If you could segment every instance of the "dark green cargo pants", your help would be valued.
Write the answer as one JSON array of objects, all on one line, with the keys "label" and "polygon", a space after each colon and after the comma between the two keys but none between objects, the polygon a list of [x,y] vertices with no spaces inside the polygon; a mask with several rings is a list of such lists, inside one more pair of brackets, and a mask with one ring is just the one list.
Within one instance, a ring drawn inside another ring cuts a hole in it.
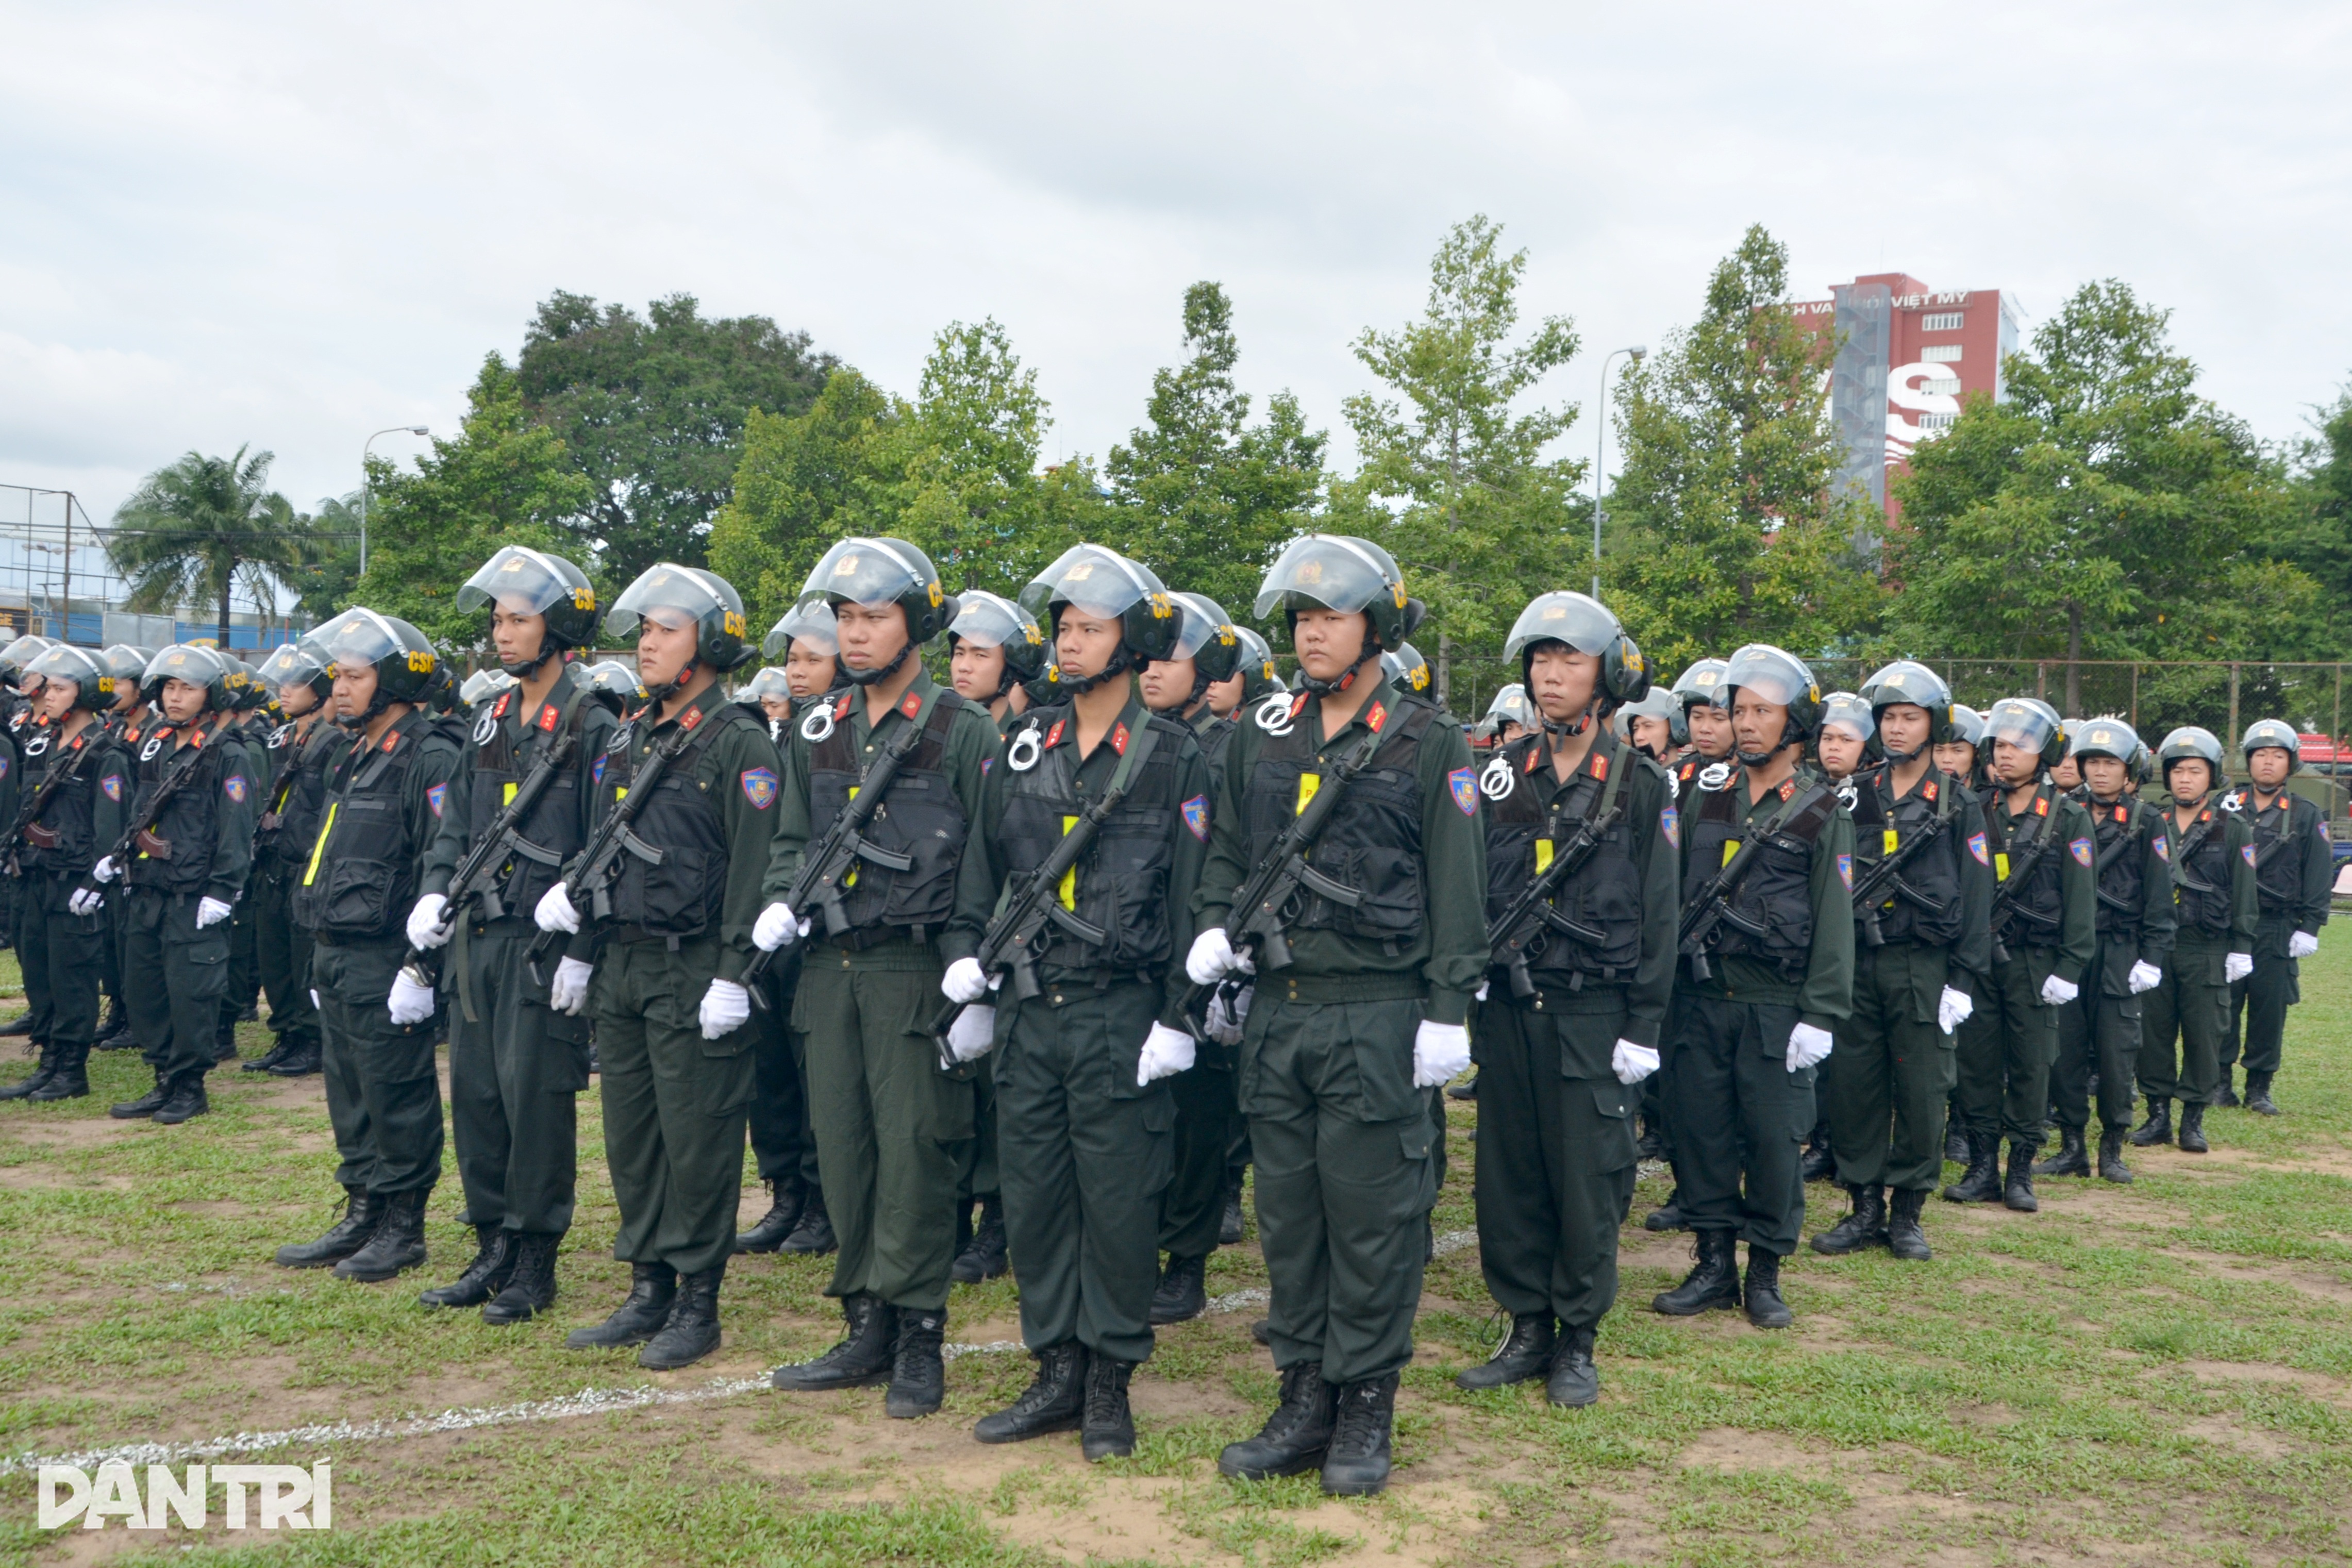
[{"label": "dark green cargo pants", "polygon": [[1250,1122],[1261,1239],[1272,1288],[1269,1341],[1278,1368],[1319,1363],[1325,1381],[1340,1384],[1383,1376],[1409,1362],[1427,1247],[1426,1220],[1436,1198],[1432,1091],[1412,1085],[1413,1043],[1424,1007],[1420,997],[1345,1002],[1339,995],[1378,991],[1363,982],[1260,982],[1242,1045],[1240,1096]]},{"label": "dark green cargo pants", "polygon": [[2090,1119],[2090,1075],[2096,1073],[2099,1120],[2104,1129],[2127,1129],[2133,1113],[2143,1018],[2143,998],[2128,993],[2126,975],[2137,955],[2134,943],[2102,939],[2082,982],[2081,995],[2060,1010],[2058,1058],[2053,1079],[2053,1112],[2062,1129],[2085,1130]]},{"label": "dark green cargo pants", "polygon": [[71,913],[68,901],[79,882],[77,876],[28,872],[20,879],[15,942],[25,985],[33,1041],[52,1046],[87,1048],[93,1041],[98,1022],[100,986],[110,938],[110,922],[103,910],[82,917]]},{"label": "dark green cargo pants", "polygon": [[2149,1099],[2178,1099],[2185,1103],[2210,1104],[2220,1082],[2221,1045],[2228,1027],[2229,986],[2223,971],[2229,939],[2184,931],[2167,962],[2162,984],[2143,995],[2142,1040],[2136,1068],[2139,1093]]},{"label": "dark green cargo pants", "polygon": [[229,939],[226,921],[199,931],[195,924],[199,895],[172,895],[142,888],[108,895],[127,898],[125,956],[126,1003],[132,1029],[147,1064],[167,1079],[205,1075],[214,1063],[219,1002],[225,987]]},{"label": "dark green cargo pants", "polygon": [[1853,1016],[1837,1029],[1826,1082],[1827,1110],[1838,1179],[1843,1185],[1931,1191],[1940,1180],[1946,1103],[1956,1080],[1956,1038],[1942,1032],[1937,1020],[1937,1005],[1952,968],[1947,950],[1903,942],[1873,949],[1857,943]]},{"label": "dark green cargo pants", "polygon": [[2042,1003],[2040,994],[2055,957],[2053,949],[2013,949],[2008,962],[1997,964],[1990,983],[1972,982],[1969,988],[1977,999],[1977,1009],[1959,1032],[1957,1053],[1958,1089],[1962,1118],[1975,1139],[2000,1139],[2040,1148],[2048,1117],[2051,1073],[2057,1056],[2060,1009]]},{"label": "dark green cargo pants", "polygon": [[740,1203],[747,1110],[752,1093],[751,1029],[747,1024],[713,1041],[702,1037],[698,1008],[718,967],[719,944],[709,939],[687,941],[673,953],[659,938],[608,943],[591,980],[590,1007],[594,1022],[608,1168],[621,1219],[613,1251],[620,1262],[667,1264],[682,1274],[719,1268],[731,1255]]},{"label": "dark green cargo pants", "polygon": [[806,1040],[811,1122],[815,1130],[824,1199],[840,1244],[829,1296],[870,1292],[894,1306],[930,1311],[945,1308],[956,1244],[958,1184],[974,1136],[975,1097],[969,1077],[942,1073],[929,1026],[945,1002],[938,987],[943,969],[935,948],[897,942],[853,954],[822,946],[807,953],[792,1020]]},{"label": "dark green cargo pants", "polygon": [[268,1026],[280,1042],[292,1048],[313,1045],[319,1037],[319,1016],[310,996],[314,943],[310,934],[294,924],[289,909],[294,874],[285,868],[274,866],[257,873],[247,895],[252,904],[258,973],[268,1000]]},{"label": "dark green cargo pants", "polygon": [[1137,1086],[1138,1057],[1162,1000],[1159,986],[1116,981],[1107,987],[1047,985],[1041,995],[1015,1004],[1000,1019],[994,1065],[1000,1163],[1010,1252],[1018,1264],[1023,1340],[1034,1351],[1076,1340],[1091,1350],[1131,1363],[1149,1358],[1154,1342],[1149,1314],[1157,1278],[1156,1230],[1171,1168],[1176,1105],[1167,1081]]},{"label": "dark green cargo pants", "polygon": [[[344,944],[318,941],[311,971],[320,999],[323,1070],[330,1116],[341,1162],[336,1179],[341,1184],[380,1193],[430,1189],[438,1180],[444,1141],[441,1093],[436,1073],[434,1023],[395,1026],[386,1006],[393,981],[406,956],[405,939]],[[219,943],[225,968],[226,940]]]},{"label": "dark green cargo pants", "polygon": [[753,1011],[754,1095],[749,1110],[749,1135],[758,1174],[761,1181],[800,1184],[814,1192],[819,1185],[817,1154],[808,1118],[804,1043],[788,1024],[801,969],[801,950],[798,946],[780,952],[762,977],[770,1006]]},{"label": "dark green cargo pants", "polygon": [[2247,1073],[2276,1073],[2282,1063],[2284,1024],[2289,1007],[2300,1002],[2299,961],[2287,956],[2286,944],[2295,928],[2288,918],[2264,916],[2260,922],[2252,953],[2255,967],[2246,978],[2231,984],[2227,1034],[2221,1047],[2220,1069],[2227,1070],[2241,1059]]},{"label": "dark green cargo pants", "polygon": [[1815,1067],[1790,1072],[1786,1065],[1789,1038],[1801,1016],[1795,1005],[1744,1002],[1680,990],[1675,994],[1665,1060],[1671,1068],[1669,1118],[1675,1131],[1676,1165],[1682,1208],[1693,1230],[1729,1230],[1750,1244],[1783,1257],[1793,1251],[1801,1238],[1804,1207],[1801,1147],[1815,1121]]},{"label": "dark green cargo pants", "polygon": [[1240,1121],[1232,1047],[1204,1040],[1198,1044],[1194,1067],[1166,1080],[1175,1107],[1172,1176],[1166,1188],[1158,1220],[1158,1246],[1174,1258],[1203,1258],[1217,1248],[1223,1201]]},{"label": "dark green cargo pants", "polygon": [[1618,1083],[1610,1064],[1625,1019],[1621,997],[1612,1012],[1561,1014],[1513,1000],[1484,1003],[1474,1018],[1479,1068],[1474,1182],[1482,1269],[1496,1303],[1515,1316],[1549,1312],[1572,1330],[1595,1327],[1614,1303],[1618,1283],[1618,1238],[1634,1186],[1637,1159],[1633,1116],[1642,1091]]},{"label": "dark green cargo pants", "polygon": [[[455,936],[444,965],[442,989],[448,996],[452,1131],[468,1223],[520,1232],[563,1233],[572,1224],[576,1180],[576,1095],[588,1087],[588,1016],[565,1016],[551,1010],[547,985],[532,979],[525,957],[538,931],[528,918],[512,918],[491,924],[470,923]],[[552,956],[544,969],[552,977]]]}]

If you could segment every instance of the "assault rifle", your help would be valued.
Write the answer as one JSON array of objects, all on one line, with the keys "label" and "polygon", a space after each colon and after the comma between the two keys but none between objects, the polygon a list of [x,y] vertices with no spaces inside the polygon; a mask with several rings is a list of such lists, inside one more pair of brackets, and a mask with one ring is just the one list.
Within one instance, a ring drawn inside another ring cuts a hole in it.
[{"label": "assault rifle", "polygon": [[543,748],[487,831],[475,840],[455,870],[436,931],[445,935],[445,942],[428,949],[411,947],[404,964],[414,983],[429,987],[437,986],[446,951],[446,936],[463,919],[469,905],[478,904],[485,921],[503,919],[509,914],[499,887],[499,873],[517,857],[560,869],[562,857],[522,837],[520,827],[558,773],[569,765],[576,742],[576,726],[566,724],[560,737]]},{"label": "assault rifle", "polygon": [[[560,883],[575,910],[580,910],[583,889],[589,899],[588,919],[601,921],[611,916],[610,884],[617,872],[620,855],[632,854],[650,865],[661,863],[667,852],[636,837],[630,826],[646,806],[668,766],[692,740],[699,722],[692,730],[682,724],[655,746],[629,783],[626,793],[610,807],[584,848],[572,860]],[[535,982],[545,983],[540,970],[545,955],[563,932],[541,930],[526,953],[527,964]],[[614,751],[625,743],[623,734],[615,733]]]},{"label": "assault rifle", "polygon": [[[2054,815],[2039,817],[2040,832],[2023,858],[2011,866],[2009,876],[1998,887],[1989,913],[1992,960],[1996,964],[2008,963],[2011,955],[2000,932],[2012,910],[2030,920],[2040,920],[2032,911],[2016,909],[2016,900],[2057,831]],[[2052,804],[2055,805],[2059,797],[2053,797]]]},{"label": "assault rifle", "polygon": [[86,743],[100,729],[94,721],[68,743],[72,756],[62,762],[54,762],[40,788],[22,805],[7,839],[7,862],[10,874],[19,874],[19,846],[44,849],[55,847],[60,837],[57,830],[40,826],[39,818],[63,786],[79,777],[79,770],[95,747]]},{"label": "assault rifle", "polygon": [[1885,945],[1880,921],[1880,909],[1890,894],[1911,903],[1930,916],[1942,915],[1946,906],[1915,889],[1902,875],[1903,868],[1944,833],[1949,825],[1948,810],[1939,810],[1916,837],[1899,844],[1893,855],[1884,855],[1857,878],[1852,894],[1853,909],[1866,946],[1874,949]]},{"label": "assault rifle", "polygon": [[1538,992],[1528,970],[1528,958],[1540,954],[1549,931],[1558,931],[1596,948],[1606,946],[1607,933],[1570,919],[1553,906],[1551,900],[1585,862],[1624,812],[1622,799],[1616,799],[1581,826],[1578,833],[1523,889],[1487,929],[1487,944],[1495,957],[1507,964],[1512,994],[1524,999]]},{"label": "assault rifle", "polygon": [[[1712,978],[1712,965],[1706,955],[1706,943],[1719,927],[1726,925],[1759,940],[1770,935],[1769,924],[1743,914],[1731,904],[1766,841],[1777,835],[1781,827],[1827,792],[1827,786],[1817,783],[1803,794],[1790,798],[1769,826],[1745,835],[1738,847],[1685,909],[1678,927],[1677,950],[1689,960],[1693,980],[1703,984]],[[1743,787],[1736,775],[1724,787]]]},{"label": "assault rifle", "polygon": [[184,789],[203,763],[204,750],[202,744],[190,749],[194,754],[163,780],[143,813],[140,813],[101,860],[112,859],[120,874],[127,878],[133,849],[151,858],[169,862],[173,857],[173,844],[152,832],[173,798]]}]

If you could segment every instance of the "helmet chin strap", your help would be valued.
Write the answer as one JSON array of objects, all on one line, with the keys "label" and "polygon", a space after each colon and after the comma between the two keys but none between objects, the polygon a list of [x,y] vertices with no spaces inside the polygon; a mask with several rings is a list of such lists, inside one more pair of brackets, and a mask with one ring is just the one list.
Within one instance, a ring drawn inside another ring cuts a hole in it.
[{"label": "helmet chin strap", "polygon": [[673,679],[657,688],[649,689],[648,706],[657,706],[681,692],[697,673],[698,660],[688,659]]},{"label": "helmet chin strap", "polygon": [[1367,637],[1356,658],[1335,679],[1319,680],[1308,674],[1304,680],[1304,689],[1318,697],[1325,697],[1349,689],[1365,663],[1377,659],[1381,652],[1376,639]]},{"label": "helmet chin strap", "polygon": [[501,660],[500,670],[519,681],[531,679],[551,658],[559,657],[563,647],[551,635],[543,634],[540,652],[528,662],[515,663]]},{"label": "helmet chin strap", "polygon": [[883,666],[868,670],[858,669],[846,665],[845,660],[840,661],[843,672],[850,683],[862,689],[887,680],[900,669],[913,650],[914,643],[910,637],[893,658]]},{"label": "helmet chin strap", "polygon": [[1539,704],[1538,710],[1545,734],[1557,744],[1582,734],[1595,721],[1598,701],[1597,698],[1584,708],[1572,721],[1556,721],[1543,714]]},{"label": "helmet chin strap", "polygon": [[1128,646],[1123,639],[1102,670],[1092,676],[1061,683],[1073,697],[1089,692],[1115,679],[1126,675],[1137,667]]}]

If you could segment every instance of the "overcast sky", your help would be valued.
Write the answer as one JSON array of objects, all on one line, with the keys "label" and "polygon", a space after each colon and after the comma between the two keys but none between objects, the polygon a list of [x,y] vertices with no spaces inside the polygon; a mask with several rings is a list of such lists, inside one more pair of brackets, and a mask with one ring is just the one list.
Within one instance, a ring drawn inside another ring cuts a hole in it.
[{"label": "overcast sky", "polygon": [[2082,281],[2113,274],[2167,307],[2212,397],[2284,439],[2352,373],[2352,6],[2335,5],[547,5],[6,4],[0,136],[0,482],[76,489],[101,521],[143,473],[189,449],[273,448],[278,485],[300,506],[354,487],[364,437],[395,422],[453,431],[482,354],[514,352],[534,303],[559,288],[633,303],[687,290],[714,314],[765,313],[903,392],[942,322],[992,314],[1006,325],[1055,409],[1047,452],[1102,452],[1139,420],[1152,369],[1175,358],[1181,289],[1213,277],[1234,297],[1245,386],[1297,391],[1319,426],[1364,382],[1349,341],[1419,310],[1430,252],[1448,224],[1483,210],[1531,253],[1526,312],[1571,315],[1587,348],[1550,394],[1591,407],[1601,351],[1660,339],[1695,311],[1708,268],[1757,220],[1788,242],[1803,296],[1864,271],[1906,269],[1936,288],[2012,289],[2031,327]]}]

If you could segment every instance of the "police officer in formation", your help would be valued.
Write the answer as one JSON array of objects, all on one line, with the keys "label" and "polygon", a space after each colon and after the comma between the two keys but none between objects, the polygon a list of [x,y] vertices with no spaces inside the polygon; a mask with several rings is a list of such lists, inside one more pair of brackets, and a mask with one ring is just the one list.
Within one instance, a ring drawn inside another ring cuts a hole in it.
[{"label": "police officer in formation", "polygon": [[257,679],[276,694],[283,718],[266,742],[276,761],[257,826],[254,868],[246,900],[252,905],[257,973],[269,1004],[268,1023],[277,1040],[272,1050],[243,1069],[297,1078],[322,1070],[322,1048],[318,1008],[311,1003],[314,938],[293,916],[293,896],[314,847],[326,807],[328,776],[339,750],[348,748],[349,735],[332,720],[333,676],[317,656],[297,641],[275,648],[257,669]]},{"label": "police officer in formation", "polygon": [[[511,545],[497,552],[458,590],[457,608],[488,611],[488,638],[510,682],[476,717],[463,744],[404,926],[410,948],[421,954],[445,950],[438,989],[448,995],[451,1126],[467,1218],[477,1234],[477,1254],[453,1282],[423,1292],[425,1306],[480,1306],[486,1322],[524,1321],[554,1301],[554,1257],[574,1213],[576,1166],[576,1098],[588,1082],[587,993],[600,935],[592,930],[568,935],[560,955],[533,973],[534,910],[588,838],[599,763],[618,724],[613,713],[592,699],[571,650],[591,645],[596,626],[596,595],[576,564],[544,552]],[[454,876],[493,833],[502,834],[487,878],[453,890]],[[533,789],[527,814],[506,820],[524,787]]]},{"label": "police officer in formation", "polygon": [[2293,726],[2273,719],[2251,724],[2239,747],[2252,784],[2237,795],[2239,813],[2251,816],[2261,911],[2250,973],[2232,974],[2231,1027],[2222,1046],[2219,1104],[2237,1103],[2231,1080],[2242,1018],[2245,1107],[2258,1114],[2279,1114],[2270,1089],[2281,1063],[2285,1010],[2300,999],[2298,962],[2317,952],[2318,931],[2327,920],[2334,867],[2326,814],[2312,801],[2287,789],[2288,776],[2301,767],[2299,742]]}]

